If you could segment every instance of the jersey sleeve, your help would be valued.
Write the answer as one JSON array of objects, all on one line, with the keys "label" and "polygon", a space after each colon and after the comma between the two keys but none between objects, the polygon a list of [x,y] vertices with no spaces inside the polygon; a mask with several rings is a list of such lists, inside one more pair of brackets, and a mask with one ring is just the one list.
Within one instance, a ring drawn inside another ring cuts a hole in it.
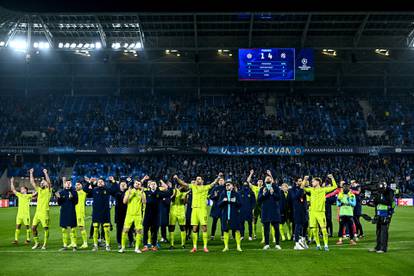
[{"label": "jersey sleeve", "polygon": [[207,185],[203,186],[203,191],[209,191],[212,187],[210,183],[209,185]]},{"label": "jersey sleeve", "polygon": [[328,187],[324,187],[324,189],[325,193],[329,193],[337,189],[337,184],[334,178],[332,178],[332,186]]},{"label": "jersey sleeve", "polygon": [[312,192],[312,188],[308,187],[304,187],[303,190],[307,193],[311,193]]}]

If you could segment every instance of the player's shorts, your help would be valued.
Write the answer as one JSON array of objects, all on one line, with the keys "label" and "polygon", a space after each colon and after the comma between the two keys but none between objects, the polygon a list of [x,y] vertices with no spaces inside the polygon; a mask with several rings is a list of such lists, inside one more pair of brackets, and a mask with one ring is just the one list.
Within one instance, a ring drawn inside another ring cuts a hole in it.
[{"label": "player's shorts", "polygon": [[310,212],[309,217],[309,227],[311,228],[315,228],[319,225],[321,228],[325,228],[326,226],[326,217],[324,212]]},{"label": "player's shorts", "polygon": [[191,218],[191,225],[207,225],[208,217],[208,215],[207,208],[194,208],[192,209]]},{"label": "player's shorts", "polygon": [[177,222],[177,220],[179,225],[183,225],[187,224],[185,222],[186,220],[185,211],[184,209],[180,210],[175,209],[171,209],[169,216],[169,225],[176,225]]},{"label": "player's shorts", "polygon": [[85,217],[81,216],[82,217],[77,217],[77,226],[80,227],[85,227]]},{"label": "player's shorts", "polygon": [[124,226],[124,228],[131,228],[132,224],[134,223],[135,230],[142,230],[142,216],[129,216],[129,215],[125,217]]},{"label": "player's shorts", "polygon": [[32,225],[36,226],[37,225],[40,223],[41,223],[42,227],[49,227],[50,218],[49,217],[49,213],[44,213],[38,214],[40,213],[35,213],[35,216],[34,216]]},{"label": "player's shorts", "polygon": [[258,218],[261,216],[261,207],[260,205],[256,205],[253,211],[253,217],[257,219]]},{"label": "player's shorts", "polygon": [[24,225],[29,226],[30,224],[30,216],[24,216],[26,217],[21,216],[17,216],[16,219],[16,225]]}]

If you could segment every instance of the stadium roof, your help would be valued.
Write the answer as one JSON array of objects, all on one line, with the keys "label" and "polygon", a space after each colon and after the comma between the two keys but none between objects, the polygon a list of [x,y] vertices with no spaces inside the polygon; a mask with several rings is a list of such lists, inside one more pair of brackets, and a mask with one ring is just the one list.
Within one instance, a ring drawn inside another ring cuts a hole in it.
[{"label": "stadium roof", "polygon": [[0,40],[6,40],[13,36],[26,35],[30,32],[31,37],[42,37],[55,45],[59,42],[72,41],[100,40],[104,46],[116,41],[131,41],[142,39],[147,50],[155,49],[176,48],[199,50],[217,49],[217,47],[230,48],[264,46],[283,46],[310,47],[373,48],[384,47],[402,49],[412,45],[414,41],[414,12],[273,12],[263,13],[257,12],[221,13],[167,13],[163,12],[141,13],[30,13],[14,12],[0,8]]}]

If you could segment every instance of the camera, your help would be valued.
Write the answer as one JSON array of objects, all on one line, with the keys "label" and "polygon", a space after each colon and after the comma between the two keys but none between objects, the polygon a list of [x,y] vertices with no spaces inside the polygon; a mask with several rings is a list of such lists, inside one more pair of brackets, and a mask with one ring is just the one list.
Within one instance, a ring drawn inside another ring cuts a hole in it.
[{"label": "camera", "polygon": [[375,180],[373,181],[367,181],[361,184],[361,204],[363,205],[374,206],[374,199],[380,196],[381,191],[382,191],[387,188],[387,182],[383,180]]}]

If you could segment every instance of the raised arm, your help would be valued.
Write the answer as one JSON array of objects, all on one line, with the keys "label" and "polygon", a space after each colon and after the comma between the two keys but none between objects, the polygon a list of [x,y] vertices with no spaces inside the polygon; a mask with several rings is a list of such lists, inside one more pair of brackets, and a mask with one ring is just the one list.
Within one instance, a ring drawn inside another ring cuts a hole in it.
[{"label": "raised arm", "polygon": [[34,174],[34,170],[32,167],[29,171],[29,174],[30,182],[33,188],[36,190],[37,186],[35,181],[34,179],[33,172]]},{"label": "raised arm", "polygon": [[254,171],[255,170],[251,169],[246,181],[250,184],[248,185],[252,185],[251,181],[252,179],[253,173],[254,175]]},{"label": "raised arm", "polygon": [[266,172],[267,176],[269,176],[271,178],[272,184],[276,182],[275,181],[270,170],[267,170]]},{"label": "raised arm", "polygon": [[11,190],[16,196],[17,192],[14,185],[14,177],[11,177],[10,180]]},{"label": "raised arm", "polygon": [[332,182],[332,186],[328,187],[325,187],[324,189],[326,193],[332,192],[333,191],[337,188],[337,184],[332,174],[329,174],[328,177],[331,181]]},{"label": "raised arm", "polygon": [[209,184],[210,188],[214,187],[218,182],[219,179],[223,177],[223,173],[221,171],[213,182]]},{"label": "raised arm", "polygon": [[46,181],[48,185],[49,190],[51,187],[51,181],[49,176],[48,173],[47,169],[43,169],[44,176]]},{"label": "raised arm", "polygon": [[144,181],[148,180],[151,178],[147,175],[146,175],[141,179],[140,183],[141,182],[143,186]]},{"label": "raised arm", "polygon": [[189,186],[188,184],[181,179],[176,175],[174,175],[173,178],[177,180],[178,184],[184,187],[188,188]]},{"label": "raised arm", "polygon": [[126,191],[123,199],[123,203],[126,204],[128,203],[131,193],[131,189],[132,190],[130,186],[127,191],[127,193]]},{"label": "raised arm", "polygon": [[305,187],[309,184],[309,176],[304,176],[303,180],[301,184],[301,190],[302,188],[305,192],[310,193],[312,190],[313,189],[309,187]]}]

